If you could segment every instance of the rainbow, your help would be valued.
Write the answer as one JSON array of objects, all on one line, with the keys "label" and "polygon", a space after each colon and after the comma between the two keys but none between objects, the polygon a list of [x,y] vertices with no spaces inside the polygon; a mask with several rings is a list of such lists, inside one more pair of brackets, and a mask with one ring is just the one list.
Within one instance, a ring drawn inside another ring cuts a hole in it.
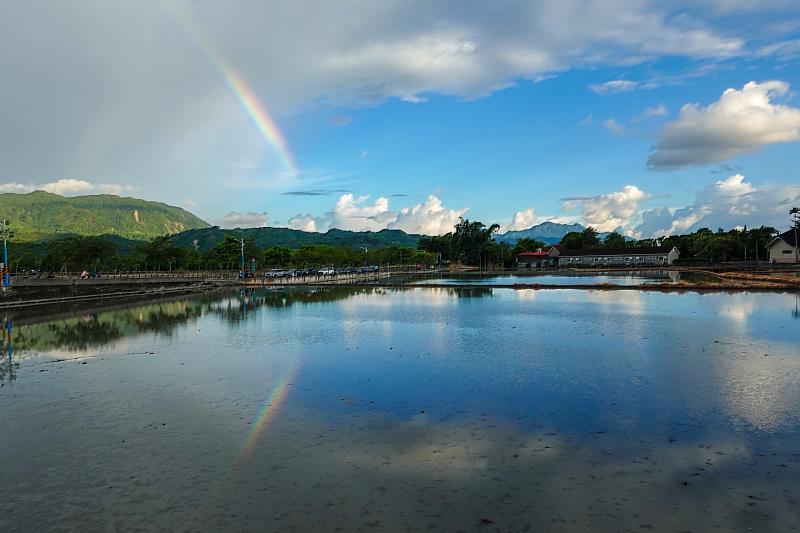
[{"label": "rainbow", "polygon": [[296,360],[289,371],[276,383],[268,397],[265,400],[238,456],[237,462],[241,462],[247,459],[255,448],[263,432],[275,418],[281,407],[287,398],[293,381],[297,374],[300,366]]},{"label": "rainbow", "polygon": [[166,2],[167,10],[203,50],[221,75],[230,91],[236,99],[241,108],[256,128],[261,136],[278,154],[283,165],[292,178],[297,176],[299,172],[293,156],[284,137],[276,124],[245,79],[221,53],[211,40],[205,33],[188,10],[180,8],[177,2]]}]

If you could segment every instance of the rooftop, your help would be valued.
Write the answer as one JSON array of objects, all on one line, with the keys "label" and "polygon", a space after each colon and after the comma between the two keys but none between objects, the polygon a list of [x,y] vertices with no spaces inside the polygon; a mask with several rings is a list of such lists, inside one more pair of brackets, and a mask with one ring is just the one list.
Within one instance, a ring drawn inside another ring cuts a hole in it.
[{"label": "rooftop", "polygon": [[617,248],[596,248],[566,249],[558,244],[556,247],[560,257],[581,256],[619,256],[664,255],[669,254],[673,247],[672,245],[666,245],[658,247]]},{"label": "rooftop", "polygon": [[[791,246],[797,246],[797,240],[795,236],[797,234],[798,237],[800,237],[800,229],[797,229],[796,234],[794,228],[793,228],[777,236],[776,239],[779,238],[783,240]],[[774,238],[770,244],[775,240]]]}]

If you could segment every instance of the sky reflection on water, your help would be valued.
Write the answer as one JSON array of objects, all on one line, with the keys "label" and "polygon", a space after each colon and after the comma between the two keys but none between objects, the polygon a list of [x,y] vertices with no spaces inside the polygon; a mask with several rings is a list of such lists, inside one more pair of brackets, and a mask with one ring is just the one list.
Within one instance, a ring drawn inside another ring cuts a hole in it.
[{"label": "sky reflection on water", "polygon": [[151,529],[306,529],[314,527],[353,529],[475,529],[488,520],[504,530],[589,527],[612,530],[648,524],[657,528],[781,528],[798,525],[796,494],[800,488],[800,335],[794,313],[797,295],[756,293],[664,294],[658,292],[417,288],[404,290],[364,288],[240,292],[183,299],[34,323],[26,316],[12,317],[16,380],[2,376],[3,423],[1,469],[7,482],[9,511],[0,516],[0,529],[141,527]]}]

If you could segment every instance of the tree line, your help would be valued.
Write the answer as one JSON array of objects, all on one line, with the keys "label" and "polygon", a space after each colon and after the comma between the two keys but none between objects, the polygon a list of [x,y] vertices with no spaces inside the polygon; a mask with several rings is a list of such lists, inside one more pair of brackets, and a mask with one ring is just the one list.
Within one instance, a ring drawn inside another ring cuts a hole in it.
[{"label": "tree line", "polygon": [[[487,226],[483,222],[461,218],[450,233],[439,236],[422,237],[417,248],[392,246],[369,249],[327,245],[302,245],[294,249],[278,246],[263,248],[246,238],[244,242],[246,268],[250,268],[253,260],[259,270],[278,268],[338,267],[372,265],[427,265],[451,263],[483,267],[513,267],[519,253],[541,249],[546,251],[551,245],[532,238],[522,238],[513,245],[497,239],[498,224]],[[232,235],[227,235],[208,251],[202,252],[194,246],[177,246],[169,236],[158,237],[143,243],[115,239],[110,237],[70,237],[43,243],[10,243],[11,265],[16,270],[23,269],[80,271],[85,269],[114,270],[239,270],[241,261],[241,241]],[[561,240],[559,244],[569,249],[596,248],[632,248],[665,245],[678,247],[682,261],[717,262],[722,261],[768,259],[767,245],[777,232],[773,227],[764,226],[754,229],[744,228],[712,231],[706,227],[685,235],[675,235],[658,239],[634,239],[612,231],[601,238],[596,228],[588,227],[580,232],[569,232]]]},{"label": "tree line", "polygon": [[[158,237],[146,242],[131,246],[128,242],[120,243],[109,237],[71,237],[55,240],[45,244],[12,244],[10,248],[10,262],[14,269],[35,269],[41,271],[80,271],[84,270],[117,271],[141,270],[164,271],[191,270],[237,270],[241,267],[242,245],[240,239],[227,235],[207,252],[200,252],[194,247],[178,247],[168,236]],[[429,265],[435,263],[436,255],[415,248],[390,246],[372,249],[359,249],[343,246],[321,245],[303,245],[296,249],[275,246],[263,249],[251,240],[244,239],[245,268],[250,270],[254,260],[256,269],[318,267],[322,266],[343,267],[370,265]]]},{"label": "tree line", "polygon": [[768,255],[767,245],[777,233],[775,228],[767,226],[751,229],[746,227],[727,230],[720,228],[715,232],[708,228],[701,228],[689,234],[674,235],[657,239],[634,239],[613,231],[601,239],[595,228],[589,227],[580,232],[568,232],[561,240],[560,244],[569,249],[596,248],[611,248],[618,249],[663,246],[676,247],[680,253],[681,261],[720,262],[742,260],[766,260]]}]

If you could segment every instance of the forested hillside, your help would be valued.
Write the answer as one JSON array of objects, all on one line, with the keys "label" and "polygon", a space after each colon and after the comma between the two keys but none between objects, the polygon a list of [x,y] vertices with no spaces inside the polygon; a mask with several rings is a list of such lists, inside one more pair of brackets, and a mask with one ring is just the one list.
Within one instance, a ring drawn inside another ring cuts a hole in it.
[{"label": "forested hillside", "polygon": [[186,210],[162,203],[112,195],[94,195],[69,198],[41,191],[36,191],[25,194],[0,194],[0,218],[9,219],[17,241],[28,242],[66,234],[87,236],[104,235],[114,235],[128,239],[147,240],[162,235],[178,233],[188,229],[209,227],[207,223]]}]

